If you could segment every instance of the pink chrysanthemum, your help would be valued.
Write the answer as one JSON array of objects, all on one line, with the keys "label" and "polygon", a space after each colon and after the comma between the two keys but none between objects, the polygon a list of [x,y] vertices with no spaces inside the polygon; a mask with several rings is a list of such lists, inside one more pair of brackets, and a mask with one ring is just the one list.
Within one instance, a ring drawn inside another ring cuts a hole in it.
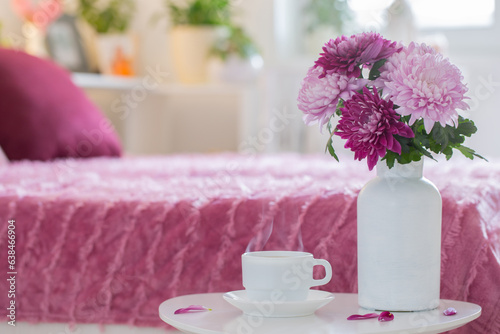
[{"label": "pink chrysanthemum", "polygon": [[396,135],[409,138],[414,137],[412,130],[408,125],[400,121],[400,116],[393,110],[393,102],[382,99],[374,87],[373,94],[368,88],[364,87],[362,93],[357,93],[349,100],[345,101],[345,107],[341,108],[342,116],[337,126],[337,132],[334,133],[347,141],[345,147],[351,149],[355,154],[355,159],[360,160],[367,158],[367,163],[370,171],[375,166],[379,158],[385,157],[386,149],[401,154],[401,144],[393,137]]},{"label": "pink chrysanthemum", "polygon": [[419,117],[423,119],[426,132],[430,133],[435,123],[439,122],[443,127],[447,125],[456,126],[458,122],[458,114],[456,109],[468,110],[469,106],[464,102],[464,95],[468,89],[462,82],[463,78],[459,69],[432,48],[422,44],[411,43],[408,47],[390,57],[381,69],[381,74],[378,80],[378,84],[393,102],[400,107],[397,112],[403,116],[411,115],[409,123],[411,126]]},{"label": "pink chrysanthemum", "polygon": [[314,64],[323,68],[323,76],[330,72],[346,75],[349,77],[359,77],[361,72],[360,65],[372,64],[381,59],[385,59],[401,49],[396,43],[385,39],[378,33],[371,32],[357,34],[350,37],[342,36],[335,39],[331,39],[323,48],[323,52],[320,57]]},{"label": "pink chrysanthemum", "polygon": [[298,97],[298,107],[304,114],[303,118],[305,123],[309,125],[318,122],[321,130],[335,112],[339,98],[348,99],[368,81],[363,79],[348,78],[334,73],[328,74],[322,78],[318,77],[322,74],[322,69],[317,67],[311,67],[303,81]]}]

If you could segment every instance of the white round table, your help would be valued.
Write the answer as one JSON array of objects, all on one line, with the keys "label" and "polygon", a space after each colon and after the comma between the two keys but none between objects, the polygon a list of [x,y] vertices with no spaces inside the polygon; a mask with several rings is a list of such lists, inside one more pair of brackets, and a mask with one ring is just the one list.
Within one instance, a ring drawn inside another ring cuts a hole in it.
[{"label": "white round table", "polygon": [[[251,334],[264,334],[274,333],[293,334],[316,333],[320,334],[337,333],[347,334],[354,333],[439,333],[459,327],[479,317],[481,313],[481,307],[475,304],[464,302],[448,300],[441,300],[438,308],[430,311],[414,312],[393,312],[395,316],[394,320],[387,322],[379,322],[376,318],[363,320],[347,320],[348,316],[354,314],[364,314],[374,312],[359,307],[357,301],[357,294],[335,293],[335,299],[309,316],[286,318],[269,318],[245,315],[242,311],[228,303],[223,297],[223,293],[209,293],[180,296],[170,299],[162,303],[159,308],[159,314],[161,319],[172,326],[185,333],[207,334]],[[211,308],[212,311],[178,314],[174,314],[175,310],[187,307],[191,305],[201,305]],[[450,316],[444,316],[443,311],[449,307],[453,307],[457,310],[457,314]]]}]

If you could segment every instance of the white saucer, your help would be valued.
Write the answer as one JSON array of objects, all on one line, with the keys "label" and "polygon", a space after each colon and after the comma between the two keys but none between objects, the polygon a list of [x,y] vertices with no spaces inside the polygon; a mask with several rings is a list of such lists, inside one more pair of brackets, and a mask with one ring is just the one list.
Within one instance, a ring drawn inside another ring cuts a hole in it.
[{"label": "white saucer", "polygon": [[303,301],[276,302],[266,301],[260,302],[248,300],[247,295],[245,290],[239,290],[237,291],[229,292],[224,294],[223,297],[229,303],[243,311],[247,315],[267,317],[295,317],[311,315],[318,309],[326,305],[334,299],[334,295],[329,292],[317,290],[310,290],[307,300]]}]

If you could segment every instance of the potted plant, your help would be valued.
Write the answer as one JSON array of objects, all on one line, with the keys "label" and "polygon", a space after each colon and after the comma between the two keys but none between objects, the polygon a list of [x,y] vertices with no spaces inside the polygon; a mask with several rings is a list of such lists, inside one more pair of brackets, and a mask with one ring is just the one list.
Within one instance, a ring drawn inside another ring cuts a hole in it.
[{"label": "potted plant", "polygon": [[310,54],[316,55],[320,52],[325,40],[327,40],[332,36],[337,36],[345,32],[346,28],[353,25],[353,15],[348,5],[348,1],[344,0],[307,0],[302,9],[305,26],[306,38],[304,40],[306,51]]},{"label": "potted plant", "polygon": [[184,83],[199,83],[206,82],[208,78],[208,59],[212,48],[218,37],[224,34],[230,22],[230,5],[229,0],[191,0],[186,3],[173,0],[165,0],[171,24],[170,37],[172,55],[175,67],[180,81]]},{"label": "potted plant", "polygon": [[226,34],[216,41],[210,53],[213,58],[210,69],[212,78],[218,81],[229,82],[248,82],[254,80],[258,74],[263,64],[262,58],[256,46],[253,41],[244,30],[243,28],[233,25],[229,25]]},{"label": "potted plant", "polygon": [[135,56],[136,47],[134,38],[128,32],[135,8],[135,4],[134,0],[79,0],[78,13],[81,18],[92,28],[93,33],[97,34],[95,50],[98,65],[100,72],[105,74],[126,75],[133,75],[133,64]]}]

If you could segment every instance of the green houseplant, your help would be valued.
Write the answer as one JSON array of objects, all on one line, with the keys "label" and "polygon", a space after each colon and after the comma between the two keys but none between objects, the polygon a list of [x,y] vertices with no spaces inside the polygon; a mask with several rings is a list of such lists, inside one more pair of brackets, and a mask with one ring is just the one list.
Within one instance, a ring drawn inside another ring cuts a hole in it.
[{"label": "green houseplant", "polygon": [[227,27],[226,33],[223,37],[218,39],[212,49],[210,54],[214,58],[211,64],[211,75],[214,80],[226,82],[249,82],[254,80],[257,76],[263,64],[263,60],[258,49],[253,41],[243,28],[235,25],[231,25]]},{"label": "green houseplant", "polygon": [[169,36],[170,42],[170,48],[175,68],[178,78],[181,82],[190,84],[197,83],[202,83],[208,81],[208,69],[210,52],[217,40],[227,34],[227,28],[230,24],[231,9],[229,0],[195,0],[185,1],[165,0],[165,4],[171,27]]},{"label": "green houseplant", "polygon": [[89,38],[92,42],[87,42],[92,58],[94,58],[100,72],[104,74],[120,75],[124,75],[128,76],[133,75],[133,71],[136,48],[135,38],[128,33],[130,25],[134,15],[135,7],[135,0],[78,0],[78,14],[83,21],[91,28],[89,34],[96,34],[95,38]]},{"label": "green houseplant", "polygon": [[164,1],[169,11],[173,26],[186,25],[228,25],[230,21],[230,5],[229,0],[193,0],[187,4],[181,5],[177,4],[179,1],[169,0]]},{"label": "green houseplant", "polygon": [[227,34],[222,38],[218,39],[211,50],[211,54],[219,58],[224,61],[231,55],[236,55],[243,59],[247,59],[258,53],[258,50],[253,41],[248,35],[241,27],[233,25],[229,25],[227,28]]},{"label": "green houseplant", "polygon": [[305,32],[304,44],[306,51],[312,55],[316,55],[320,52],[325,40],[333,36],[337,36],[349,30],[354,28],[354,16],[348,4],[348,0],[307,0],[302,8],[303,18],[305,25]]},{"label": "green houseplant", "polygon": [[96,32],[101,34],[110,33],[122,33],[126,32],[130,25],[135,9],[135,4],[133,0],[112,0],[105,2],[101,0],[79,0],[78,13]]},{"label": "green houseplant", "polygon": [[306,23],[306,29],[309,34],[317,30],[326,27],[330,27],[339,32],[343,32],[345,24],[352,20],[352,15],[349,10],[346,0],[310,0],[304,5],[303,10]]}]

